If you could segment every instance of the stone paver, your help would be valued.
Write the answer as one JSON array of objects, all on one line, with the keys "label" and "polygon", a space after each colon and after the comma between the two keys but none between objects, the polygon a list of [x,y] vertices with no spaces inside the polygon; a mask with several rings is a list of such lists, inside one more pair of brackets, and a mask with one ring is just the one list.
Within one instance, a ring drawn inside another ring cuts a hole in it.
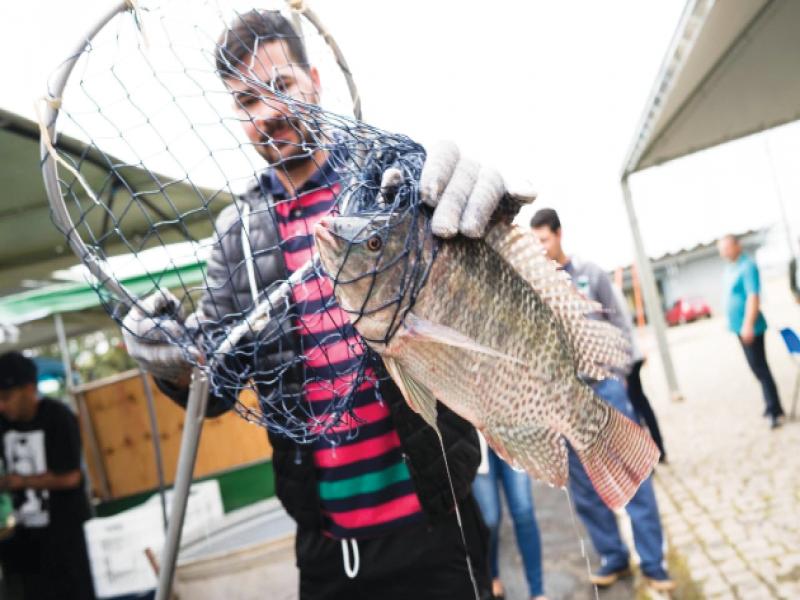
[{"label": "stone paver", "polygon": [[[748,598],[800,598],[800,421],[789,422],[774,432],[761,415],[763,408],[759,386],[751,375],[736,339],[726,331],[723,319],[713,319],[669,330],[669,339],[685,401],[677,404],[668,400],[656,352],[643,371],[644,386],[657,413],[666,442],[670,465],[657,468],[656,487],[669,541],[681,552],[693,579],[702,585],[704,597]],[[785,278],[765,281],[764,310],[771,327],[766,338],[768,359],[786,410],[790,408],[795,370],[776,330],[785,323],[800,327],[800,312],[788,296]]]},{"label": "stone paver", "polygon": [[[598,597],[602,600],[625,600],[634,598],[634,578],[629,578],[620,582],[608,590],[599,592],[597,596],[589,581],[589,573],[598,567],[599,561],[591,546],[587,534],[578,521],[577,515],[573,515],[565,492],[535,482],[533,488],[536,515],[542,540],[545,593],[550,600],[593,600]],[[508,600],[522,600],[528,598],[528,590],[515,540],[513,528],[504,505],[504,516],[501,526],[500,569]]]}]

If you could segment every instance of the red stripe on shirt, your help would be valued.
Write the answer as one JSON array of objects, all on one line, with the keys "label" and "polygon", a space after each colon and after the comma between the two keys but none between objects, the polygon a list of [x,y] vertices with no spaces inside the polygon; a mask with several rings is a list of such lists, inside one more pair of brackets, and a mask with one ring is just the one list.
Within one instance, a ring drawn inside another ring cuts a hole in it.
[{"label": "red stripe on shirt", "polygon": [[340,329],[345,325],[351,322],[349,317],[338,305],[334,305],[314,314],[305,314],[299,319],[303,329],[305,330],[300,332],[313,334]]},{"label": "red stripe on shirt", "polygon": [[[382,403],[377,401],[370,404],[353,409],[352,414],[349,413],[342,416],[339,424],[327,430],[330,432],[346,431],[377,422],[388,417],[390,414],[388,407]],[[330,415],[327,415],[319,420],[319,426],[322,430],[326,423],[330,422]]]},{"label": "red stripe on shirt", "polygon": [[[357,373],[354,372],[336,377],[333,381],[308,381],[305,385],[306,399],[311,402],[332,400],[335,397],[342,397],[350,391]],[[370,370],[365,370],[365,381],[359,386],[358,391],[362,391],[374,385],[374,373]]]},{"label": "red stripe on shirt", "polygon": [[293,287],[292,292],[294,301],[297,303],[317,300],[330,297],[332,293],[332,287],[328,278],[316,278],[311,280],[305,281]]},{"label": "red stripe on shirt", "polygon": [[317,467],[324,468],[329,468],[340,466],[373,458],[401,445],[396,431],[392,431],[384,435],[344,446],[315,450],[314,456]]},{"label": "red stripe on shirt", "polygon": [[312,367],[326,367],[335,363],[339,363],[356,358],[360,355],[364,353],[364,348],[355,337],[345,340],[340,340],[331,344],[325,344],[320,346],[316,346],[306,350],[304,355],[306,365]]},{"label": "red stripe on shirt", "polygon": [[318,419],[314,426],[315,428],[328,433],[333,433],[341,431],[347,431],[368,425],[386,419],[389,415],[389,407],[382,403],[376,401],[365,406],[359,406],[353,409],[352,413],[347,413],[343,415],[335,427],[326,427],[332,421],[332,415],[326,415]]},{"label": "red stripe on shirt", "polygon": [[319,203],[331,201],[331,197],[337,195],[341,187],[340,184],[335,184],[328,187],[319,188],[300,195],[289,200],[276,202],[275,207],[276,213],[283,218],[289,218],[292,210],[298,207],[307,208],[311,207]]},{"label": "red stripe on shirt", "polygon": [[410,515],[421,510],[417,494],[411,493],[385,503],[370,507],[343,512],[327,513],[333,522],[341,527],[351,529],[379,524]]},{"label": "red stripe on shirt", "polygon": [[288,270],[292,271],[296,271],[308,262],[313,257],[315,250],[314,246],[310,246],[312,247],[294,252],[284,252],[283,254],[285,263]]}]

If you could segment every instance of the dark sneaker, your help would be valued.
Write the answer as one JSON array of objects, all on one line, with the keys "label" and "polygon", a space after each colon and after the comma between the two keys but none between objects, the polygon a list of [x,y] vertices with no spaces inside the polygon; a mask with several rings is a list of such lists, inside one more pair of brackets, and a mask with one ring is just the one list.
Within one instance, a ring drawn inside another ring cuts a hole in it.
[{"label": "dark sneaker", "polygon": [[631,571],[629,567],[625,567],[612,569],[601,567],[598,571],[590,576],[590,582],[600,588],[604,588],[609,587],[618,581],[619,579],[631,576]]},{"label": "dark sneaker", "polygon": [[771,419],[770,428],[774,430],[778,428],[782,425],[783,421],[783,416],[781,415],[777,415],[779,416],[772,416]]}]

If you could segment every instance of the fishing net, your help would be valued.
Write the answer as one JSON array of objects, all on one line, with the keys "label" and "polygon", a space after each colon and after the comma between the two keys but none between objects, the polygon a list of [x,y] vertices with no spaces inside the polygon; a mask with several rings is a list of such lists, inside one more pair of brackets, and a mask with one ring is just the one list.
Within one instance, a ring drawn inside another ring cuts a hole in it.
[{"label": "fishing net", "polygon": [[[58,156],[57,199],[51,199],[56,222],[85,266],[87,277],[109,314],[121,326],[128,312],[137,309],[153,328],[147,332],[179,348],[186,362],[207,372],[212,394],[231,404],[243,417],[301,443],[326,438],[334,444],[357,433],[359,420],[352,410],[355,393],[366,385],[376,386],[379,398],[383,371],[349,321],[361,315],[345,314],[332,299],[332,283],[314,258],[313,223],[327,213],[413,214],[419,203],[417,185],[425,152],[409,138],[370,127],[352,115],[355,91],[345,63],[327,35],[306,24],[302,29],[308,61],[292,50],[296,35],[282,30],[264,39],[275,24],[276,6],[263,11],[214,1],[178,0],[162,4],[135,4],[111,14],[68,61],[72,69],[65,82],[52,83],[49,102],[57,108],[57,121],[51,125],[52,153]],[[395,305],[424,284],[424,273],[408,271],[399,287]],[[403,172],[405,184],[381,195],[381,176],[390,166]],[[291,172],[301,163],[312,164],[316,173],[302,189],[293,189]],[[421,248],[419,234],[408,239],[404,261]],[[316,65],[326,93],[320,95],[307,62]],[[297,28],[296,14],[282,13]],[[153,294],[163,298],[154,311]]]}]

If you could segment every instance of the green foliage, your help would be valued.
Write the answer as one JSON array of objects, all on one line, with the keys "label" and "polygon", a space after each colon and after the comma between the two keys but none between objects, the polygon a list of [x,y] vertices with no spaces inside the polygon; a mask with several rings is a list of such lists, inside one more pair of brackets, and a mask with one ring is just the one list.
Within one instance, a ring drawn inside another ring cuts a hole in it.
[{"label": "green foliage", "polygon": [[[137,367],[136,363],[128,354],[124,346],[119,330],[108,330],[95,332],[69,339],[68,344],[71,363],[76,377],[76,383],[86,383],[114,375]],[[60,351],[57,343],[32,349],[32,354],[37,356],[60,357]]]},{"label": "green foliage", "polygon": [[128,354],[123,344],[120,342],[115,344],[110,344],[107,350],[102,354],[95,352],[91,353],[87,358],[86,362],[82,362],[76,366],[82,382],[93,381],[107,377],[118,373],[137,368],[137,364]]}]

